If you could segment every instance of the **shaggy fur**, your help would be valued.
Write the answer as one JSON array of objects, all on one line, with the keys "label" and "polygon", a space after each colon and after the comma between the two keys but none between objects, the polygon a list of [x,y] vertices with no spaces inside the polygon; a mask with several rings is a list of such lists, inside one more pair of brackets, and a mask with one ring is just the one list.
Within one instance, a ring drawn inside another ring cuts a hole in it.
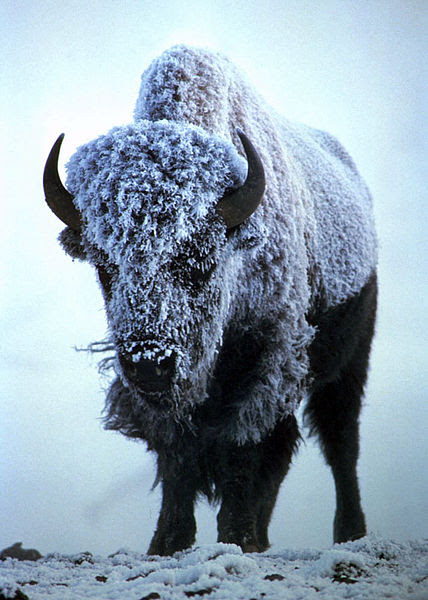
[{"label": "shaggy fur", "polygon": [[[319,438],[335,477],[337,493],[336,541],[364,535],[364,518],[361,510],[355,468],[358,452],[358,416],[373,328],[376,297],[376,245],[370,195],[347,152],[329,134],[287,121],[271,110],[225,57],[203,50],[180,46],[163,53],[143,75],[133,124],[115,129],[79,149],[69,162],[67,184],[82,215],[82,234],[66,229],[60,238],[70,255],[87,260],[97,268],[104,294],[111,341],[117,351],[116,375],[106,400],[106,427],[146,441],[158,454],[158,477],[163,487],[163,505],[150,552],[164,554],[190,546],[195,536],[193,505],[199,492],[223,501],[218,517],[219,541],[239,543],[247,551],[267,548],[267,528],[280,483],[286,473],[299,436],[293,412],[305,395],[309,396],[308,420]],[[235,127],[240,127],[254,143],[265,167],[267,186],[262,204],[248,221],[229,233],[215,210],[218,199],[245,179],[245,163]],[[171,385],[164,391],[143,391],[123,367],[125,354],[137,365],[149,360],[158,365],[175,364]]]}]

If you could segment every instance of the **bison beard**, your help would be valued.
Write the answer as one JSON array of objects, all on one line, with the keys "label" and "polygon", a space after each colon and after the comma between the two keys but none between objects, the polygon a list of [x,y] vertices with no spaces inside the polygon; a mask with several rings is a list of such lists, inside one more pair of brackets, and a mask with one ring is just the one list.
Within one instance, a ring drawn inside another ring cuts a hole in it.
[{"label": "bison beard", "polygon": [[106,398],[105,427],[145,441],[158,458],[157,482],[162,485],[162,508],[148,553],[166,555],[190,547],[195,539],[194,504],[201,493],[219,504],[217,541],[238,544],[245,551],[263,551],[269,546],[268,527],[279,489],[301,437],[294,413],[302,398],[307,397],[305,417],[332,470],[336,488],[335,542],[342,542],[366,535],[356,470],[359,449],[358,422],[376,313],[376,245],[369,193],[347,152],[328,134],[293,124],[275,114],[223,56],[179,45],[164,53],[144,74],[133,124],[117,128],[80,148],[69,162],[67,190],[58,178],[57,163],[62,136],[53,147],[45,167],[44,184],[48,205],[67,226],[59,240],[71,256],[88,261],[96,267],[104,297],[117,375]]}]

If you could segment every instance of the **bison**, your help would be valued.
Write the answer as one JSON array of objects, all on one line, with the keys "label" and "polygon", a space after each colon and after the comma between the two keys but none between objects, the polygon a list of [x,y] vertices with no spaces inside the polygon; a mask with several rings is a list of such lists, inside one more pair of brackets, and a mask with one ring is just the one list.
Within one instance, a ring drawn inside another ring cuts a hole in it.
[{"label": "bison", "polygon": [[334,523],[334,542],[342,542],[366,535],[356,470],[359,447],[359,415],[376,312],[376,243],[371,196],[349,155],[335,138],[325,132],[288,121],[270,108],[244,77],[221,53],[178,45],[158,57],[143,74],[133,123],[115,128],[78,149],[69,162],[66,188],[61,182],[57,167],[62,135],[54,145],[45,165],[44,186],[47,204],[68,227],[60,234],[60,243],[72,257],[88,261],[96,268],[104,299],[116,374],[106,397],[105,427],[145,441],[149,449],[157,453],[157,481],[162,487],[162,504],[155,534],[148,550],[150,554],[168,555],[191,546],[195,539],[194,505],[200,494],[220,504],[217,541],[238,544],[246,553],[268,548],[268,527],[278,492],[300,438],[295,412],[301,401],[306,399],[305,418],[312,434],[316,435],[335,480],[337,505]]}]

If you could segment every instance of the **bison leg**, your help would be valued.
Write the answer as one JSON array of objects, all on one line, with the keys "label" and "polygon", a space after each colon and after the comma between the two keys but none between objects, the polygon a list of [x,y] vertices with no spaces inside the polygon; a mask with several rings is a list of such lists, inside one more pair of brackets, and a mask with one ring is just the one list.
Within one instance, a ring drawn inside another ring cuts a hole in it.
[{"label": "bison leg", "polygon": [[365,518],[361,506],[359,489],[357,477],[357,462],[359,451],[359,429],[358,420],[360,408],[361,386],[354,380],[351,372],[346,372],[339,380],[329,383],[313,394],[306,409],[306,414],[310,419],[313,431],[317,434],[327,463],[331,467],[335,483],[336,495],[336,512],[334,522],[334,542],[337,543],[360,538],[366,534]]},{"label": "bison leg", "polygon": [[269,548],[268,528],[276,501],[280,486],[289,469],[293,453],[296,451],[300,437],[297,422],[294,416],[290,416],[278,424],[272,433],[267,439],[264,444],[264,462],[262,469],[263,487],[264,493],[262,493],[259,502],[257,521],[257,530],[259,543],[263,549]]},{"label": "bison leg", "polygon": [[196,488],[189,472],[184,472],[183,466],[172,456],[164,457],[158,459],[159,476],[162,482],[162,503],[156,530],[149,547],[148,554],[153,555],[169,555],[192,546],[195,540],[196,530],[196,523],[194,515],[194,505],[196,497]]},{"label": "bison leg", "polygon": [[322,315],[317,321],[318,333],[311,351],[311,364],[318,380],[305,411],[312,433],[317,435],[326,461],[332,470],[336,491],[336,511],[334,523],[334,541],[337,543],[360,538],[366,534],[365,518],[361,508],[359,488],[357,476],[357,463],[359,452],[359,416],[363,391],[367,376],[369,352],[374,329],[377,290],[376,275],[373,274],[361,293],[335,309]]},{"label": "bison leg", "polygon": [[246,552],[261,552],[269,546],[268,527],[280,485],[289,467],[299,436],[296,419],[292,416],[278,424],[272,433],[262,443],[232,448],[222,462],[223,471],[217,475],[221,482],[216,482],[216,488],[222,498],[222,504],[217,518],[218,524],[218,541],[237,544]]},{"label": "bison leg", "polygon": [[359,488],[357,476],[357,463],[359,452],[359,416],[364,385],[366,380],[370,345],[373,330],[372,325],[363,330],[358,347],[351,359],[334,380],[323,385],[313,393],[306,408],[305,415],[308,419],[313,433],[317,434],[327,463],[331,467],[335,483],[336,493],[336,511],[334,523],[334,542],[338,543],[363,537],[366,533],[365,517],[361,508]]}]

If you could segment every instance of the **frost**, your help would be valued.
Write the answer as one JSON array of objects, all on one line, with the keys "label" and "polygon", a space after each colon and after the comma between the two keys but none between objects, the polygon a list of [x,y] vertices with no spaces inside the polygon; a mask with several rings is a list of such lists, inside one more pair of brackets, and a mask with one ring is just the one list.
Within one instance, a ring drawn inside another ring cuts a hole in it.
[{"label": "frost", "polygon": [[351,568],[358,568],[360,575],[368,566],[372,566],[366,557],[359,553],[342,550],[338,550],[334,549],[323,553],[320,558],[311,565],[310,573],[315,576],[318,575],[325,576],[329,575],[333,576],[338,566],[346,565]]},{"label": "frost", "polygon": [[[60,240],[73,257],[80,256],[101,270],[110,287],[105,299],[111,341],[117,352],[160,362],[173,354],[177,368],[171,392],[156,401],[168,410],[157,411],[148,397],[134,388],[116,360],[115,367],[119,380],[113,384],[107,399],[107,426],[132,436],[144,437],[150,431],[161,431],[165,443],[173,439],[179,426],[191,428],[195,409],[206,401],[216,361],[228,328],[243,332],[267,327],[271,334],[242,401],[235,402],[237,410],[217,434],[241,443],[260,440],[281,417],[293,412],[304,395],[309,366],[307,350],[315,332],[305,317],[314,299],[321,296],[329,306],[337,305],[362,289],[376,265],[376,246],[370,196],[347,152],[329,134],[291,123],[275,113],[225,57],[208,51],[179,46],[162,54],[143,75],[133,123],[116,129],[79,148],[68,164],[68,186],[84,219],[81,237],[66,229]],[[223,195],[243,182],[247,169],[235,128],[240,127],[256,146],[265,167],[267,186],[262,204],[247,222],[228,235],[215,207]]]}]

